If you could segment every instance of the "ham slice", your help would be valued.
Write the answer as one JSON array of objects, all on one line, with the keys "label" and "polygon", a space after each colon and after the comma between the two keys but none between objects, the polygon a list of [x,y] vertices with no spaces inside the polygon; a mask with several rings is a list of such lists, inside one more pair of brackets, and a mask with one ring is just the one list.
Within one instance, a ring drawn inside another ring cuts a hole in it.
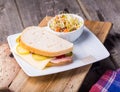
[{"label": "ham slice", "polygon": [[67,56],[59,58],[54,58],[54,59],[49,62],[52,63],[56,65],[62,65],[67,64],[72,62],[72,56]]}]

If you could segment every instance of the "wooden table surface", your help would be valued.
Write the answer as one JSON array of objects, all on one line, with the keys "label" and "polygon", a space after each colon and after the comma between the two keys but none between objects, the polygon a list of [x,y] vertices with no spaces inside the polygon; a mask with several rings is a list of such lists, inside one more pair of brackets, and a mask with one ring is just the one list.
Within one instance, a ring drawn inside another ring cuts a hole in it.
[{"label": "wooden table surface", "polygon": [[[110,57],[106,59],[106,61],[114,63],[116,67],[119,67],[120,65],[119,61],[120,59],[120,33],[119,29],[120,25],[119,19],[120,19],[119,13],[120,9],[120,5],[119,7],[120,1],[118,0],[110,0],[112,1],[106,0],[64,0],[66,1],[58,0],[28,0],[0,0],[0,44],[5,43],[7,42],[6,37],[11,34],[14,34],[20,32],[26,27],[32,25],[38,25],[39,22],[47,15],[52,16],[59,13],[64,10],[68,11],[72,13],[76,13],[82,16],[84,19],[102,21],[109,21],[113,23],[113,27],[108,36],[105,42],[105,45],[109,51],[111,55]],[[6,46],[2,45],[0,45],[4,47]],[[106,39],[103,39],[102,42]],[[16,67],[19,68],[19,66]],[[101,37],[100,35],[99,37]],[[105,35],[104,37],[106,37]],[[18,71],[17,69],[16,71]],[[25,81],[24,79],[23,81]],[[9,86],[11,86],[10,84]],[[84,72],[84,69],[83,70]],[[86,73],[85,74],[86,76]]]},{"label": "wooden table surface", "polygon": [[[74,92],[78,91],[91,66],[91,64],[89,65],[84,66],[76,69],[74,69],[60,73],[49,75],[37,77],[31,77],[27,76],[15,61],[13,57],[10,57],[10,51],[8,47],[8,44],[4,44],[0,46],[0,51],[1,49],[0,56],[1,56],[0,59],[2,63],[2,74],[0,78],[0,87],[8,86],[11,91],[18,92],[53,92],[58,92],[56,91],[63,92]],[[106,22],[90,21],[85,21],[85,25],[99,38],[101,42],[104,42],[108,33],[109,32],[112,25],[110,22]],[[47,21],[52,17],[45,17],[39,25],[40,26],[42,27],[47,25]],[[90,61],[90,57],[89,58],[85,58]],[[3,59],[4,57],[4,61]]]}]

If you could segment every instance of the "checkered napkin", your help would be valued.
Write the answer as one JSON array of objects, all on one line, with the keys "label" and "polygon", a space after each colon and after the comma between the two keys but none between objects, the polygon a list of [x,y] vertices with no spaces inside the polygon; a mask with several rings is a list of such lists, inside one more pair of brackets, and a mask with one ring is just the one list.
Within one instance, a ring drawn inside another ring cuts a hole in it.
[{"label": "checkered napkin", "polygon": [[110,70],[106,71],[98,81],[97,83],[93,85],[89,92],[120,92],[120,69],[116,70],[118,71],[114,71]]}]

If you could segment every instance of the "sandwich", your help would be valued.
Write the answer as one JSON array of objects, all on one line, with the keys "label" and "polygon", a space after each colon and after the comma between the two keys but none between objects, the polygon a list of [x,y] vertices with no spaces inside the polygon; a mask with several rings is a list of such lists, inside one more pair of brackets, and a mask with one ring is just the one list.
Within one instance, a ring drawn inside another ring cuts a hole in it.
[{"label": "sandwich", "polygon": [[24,61],[28,63],[34,67],[38,69],[43,69],[47,67],[56,66],[64,65],[68,64],[72,62],[72,57],[73,43],[70,42],[55,35],[47,31],[43,28],[36,26],[33,26],[25,28],[20,36],[16,39],[17,45],[15,47],[14,52],[23,59],[24,59]]}]

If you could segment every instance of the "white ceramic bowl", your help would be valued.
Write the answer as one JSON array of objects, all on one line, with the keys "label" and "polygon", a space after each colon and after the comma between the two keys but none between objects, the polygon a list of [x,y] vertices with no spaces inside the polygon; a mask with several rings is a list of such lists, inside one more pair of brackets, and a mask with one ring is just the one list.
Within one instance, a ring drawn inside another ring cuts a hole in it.
[{"label": "white ceramic bowl", "polygon": [[[51,29],[50,26],[51,21],[55,18],[54,16],[48,23],[48,31],[49,31],[57,35],[62,38],[67,40],[71,42],[73,42],[80,37],[80,36],[83,32],[84,26],[84,21],[82,17],[75,14],[67,14],[65,15],[70,15],[77,18],[81,23],[82,21],[82,25],[80,26],[81,27],[76,30],[69,32],[57,32]],[[59,16],[59,15],[58,14],[58,16]]]}]

